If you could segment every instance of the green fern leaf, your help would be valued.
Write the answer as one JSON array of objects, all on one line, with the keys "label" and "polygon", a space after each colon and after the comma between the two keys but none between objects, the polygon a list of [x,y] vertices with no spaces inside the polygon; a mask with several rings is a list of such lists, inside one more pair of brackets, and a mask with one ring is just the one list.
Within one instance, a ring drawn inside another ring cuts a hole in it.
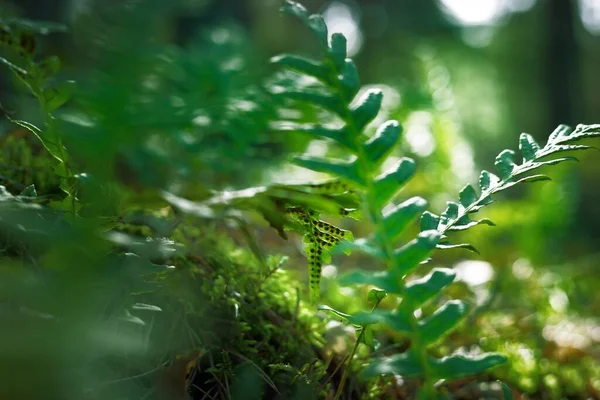
[{"label": "green fern leaf", "polygon": [[353,122],[355,127],[358,132],[362,131],[364,127],[376,117],[380,110],[383,96],[381,90],[377,89],[370,89],[359,98],[356,106],[352,108],[351,113]]},{"label": "green fern leaf", "polygon": [[435,229],[437,230],[439,225],[440,220],[440,216],[438,216],[428,211],[426,211],[422,214],[420,224],[420,230],[423,231]]},{"label": "green fern leaf", "polygon": [[396,165],[377,177],[374,182],[374,188],[375,200],[379,208],[388,203],[397,192],[411,179],[415,172],[416,168],[414,161],[409,158],[402,158]]},{"label": "green fern leaf", "polygon": [[287,0],[281,11],[296,16],[310,28],[320,42],[323,48],[327,48],[327,27],[323,19],[320,15],[309,15],[307,9],[299,3],[289,0]]},{"label": "green fern leaf", "polygon": [[436,230],[422,231],[416,238],[394,252],[394,268],[399,274],[403,275],[408,274],[413,271],[415,267],[425,260],[434,249],[441,239],[441,234]]},{"label": "green fern leaf", "polygon": [[360,81],[357,69],[353,61],[350,60],[346,60],[340,76],[338,78],[344,90],[344,99],[347,101],[351,101],[355,97],[358,92],[360,88]]},{"label": "green fern leaf", "polygon": [[437,359],[431,359],[431,368],[434,375],[440,379],[455,379],[472,376],[476,375],[496,366],[504,364],[507,360],[506,356],[496,353],[487,353],[476,356],[454,355]]},{"label": "green fern leaf", "polygon": [[372,378],[384,375],[394,375],[401,376],[405,378],[413,378],[422,376],[423,372],[422,366],[418,358],[410,351],[386,357],[382,357],[372,360],[362,372],[361,375],[367,378]]},{"label": "green fern leaf", "polygon": [[427,346],[431,346],[453,331],[466,315],[468,310],[466,303],[459,300],[452,300],[447,302],[433,313],[432,315],[419,322],[420,336]]},{"label": "green fern leaf", "polygon": [[412,307],[420,307],[430,300],[439,295],[442,289],[454,281],[456,274],[453,270],[446,268],[434,268],[429,274],[422,278],[413,280],[407,283],[405,296],[409,299]]},{"label": "green fern leaf", "polygon": [[392,272],[386,271],[379,271],[375,272],[369,271],[354,270],[342,276],[339,280],[340,285],[344,286],[355,285],[372,285],[384,290],[389,293],[396,294],[402,294],[402,289],[398,284],[399,277]]},{"label": "green fern leaf", "polygon": [[496,167],[500,173],[500,177],[503,179],[508,179],[511,175],[516,167],[514,160],[515,155],[514,151],[506,149],[504,150],[497,156],[495,164]]},{"label": "green fern leaf", "polygon": [[309,59],[304,57],[286,54],[271,58],[271,62],[276,65],[290,69],[316,78],[324,83],[329,84],[331,83],[329,77],[329,70],[321,62]]},{"label": "green fern leaf", "polygon": [[365,185],[365,178],[362,176],[355,160],[349,161],[334,160],[309,156],[299,156],[294,158],[295,163],[300,166],[317,172],[327,173],[335,176],[340,177],[363,186]]},{"label": "green fern leaf", "polygon": [[338,33],[334,33],[331,38],[330,43],[328,50],[328,54],[334,65],[337,70],[340,71],[344,68],[346,57],[346,50],[347,42],[346,37],[342,34]]},{"label": "green fern leaf", "polygon": [[[427,201],[420,197],[413,197],[397,205],[383,214],[383,224],[385,233],[390,240],[395,240],[413,220],[425,210],[427,206]],[[436,227],[431,229],[437,229],[437,224]]]},{"label": "green fern leaf", "polygon": [[519,147],[521,152],[523,156],[523,161],[530,161],[536,158],[536,154],[540,151],[540,147],[537,143],[532,136],[526,133],[522,133],[519,139]]},{"label": "green fern leaf", "polygon": [[381,125],[376,132],[364,145],[366,157],[373,167],[379,166],[380,164],[391,151],[400,137],[401,131],[401,127],[397,121],[391,120]]}]

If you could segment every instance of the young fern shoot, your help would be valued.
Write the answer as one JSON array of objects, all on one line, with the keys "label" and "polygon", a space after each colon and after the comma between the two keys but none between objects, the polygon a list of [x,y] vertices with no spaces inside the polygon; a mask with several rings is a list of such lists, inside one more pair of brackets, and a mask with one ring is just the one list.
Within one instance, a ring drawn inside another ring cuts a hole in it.
[{"label": "young fern shoot", "polygon": [[[354,99],[360,88],[358,72],[352,60],[346,57],[346,37],[335,32],[330,39],[323,18],[318,15],[310,15],[301,4],[288,0],[282,10],[299,18],[308,26],[321,45],[323,56],[320,61],[289,54],[275,57],[272,62],[302,75],[318,79],[319,86],[312,88],[286,88],[275,93],[294,101],[307,103],[335,114],[342,124],[334,128],[317,123],[310,125],[287,125],[286,130],[306,133],[320,139],[327,139],[338,145],[347,155],[346,160],[301,155],[293,160],[299,166],[340,179],[361,196],[362,211],[370,219],[375,231],[373,235],[346,244],[346,248],[363,252],[382,261],[388,268],[378,273],[355,271],[341,278],[343,285],[372,285],[403,299],[395,310],[376,310],[349,315],[325,306],[320,307],[360,327],[360,339],[364,337],[373,324],[380,323],[410,339],[410,349],[391,356],[372,359],[363,371],[365,377],[389,374],[418,379],[423,382],[420,394],[421,398],[435,398],[435,382],[471,376],[503,363],[506,359],[502,354],[488,353],[475,356],[455,355],[439,358],[431,357],[429,350],[455,329],[468,313],[467,303],[452,299],[424,318],[414,316],[417,310],[440,295],[444,288],[454,280],[456,274],[449,268],[435,268],[427,275],[419,279],[410,279],[411,274],[437,249],[461,247],[475,249],[469,244],[451,244],[445,235],[450,231],[467,229],[479,224],[494,224],[486,219],[472,221],[468,215],[491,203],[491,196],[518,183],[549,179],[543,175],[527,175],[540,167],[574,159],[566,157],[549,160],[551,156],[563,151],[584,149],[588,146],[568,144],[573,141],[600,135],[600,126],[578,126],[574,132],[563,126],[558,128],[542,149],[527,133],[519,141],[524,163],[517,165],[514,161],[514,152],[505,149],[495,160],[500,176],[484,171],[479,181],[480,195],[469,184],[461,191],[459,203],[450,202],[441,217],[427,211],[427,201],[417,196],[394,206],[388,206],[397,193],[414,176],[415,164],[412,159],[402,158],[391,168],[380,174],[380,169],[401,136],[401,127],[397,121],[384,122],[370,139],[364,132],[366,125],[375,118],[381,108],[382,92],[370,89],[358,99]],[[399,247],[396,243],[406,227],[421,215],[421,231],[416,238]]]}]

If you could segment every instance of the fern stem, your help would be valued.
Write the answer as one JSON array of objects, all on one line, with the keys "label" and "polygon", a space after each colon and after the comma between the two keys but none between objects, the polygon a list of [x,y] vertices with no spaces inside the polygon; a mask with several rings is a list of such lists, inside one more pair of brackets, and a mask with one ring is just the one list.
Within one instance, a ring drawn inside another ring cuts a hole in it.
[{"label": "fern stem", "polygon": [[[347,364],[342,375],[342,377],[334,398],[334,400],[339,400],[349,371],[351,367],[352,362],[357,349],[363,338],[366,327],[364,324],[361,328],[361,332],[357,338],[352,350],[348,358]],[[383,299],[378,299],[370,311],[372,312],[376,309],[382,300]]]},{"label": "fern stem", "polygon": [[351,367],[351,364],[357,349],[364,335],[365,327],[363,326],[359,335],[356,340],[352,350],[348,358],[346,366],[344,370],[339,384],[335,395],[334,400],[339,400],[341,396],[345,382],[347,379],[348,374]]},{"label": "fern stem", "polygon": [[[368,215],[375,229],[376,237],[380,237],[385,256],[388,262],[388,269],[394,269],[397,267],[395,263],[393,247],[385,231],[383,223],[381,211],[376,201],[373,181],[370,176],[372,172],[367,163],[367,157],[363,146],[360,140],[361,131],[357,127],[348,104],[346,103],[344,119],[350,132],[350,135],[353,139],[357,154],[360,172],[365,177],[366,194],[363,199],[366,206]],[[400,277],[398,282],[402,300],[408,310],[408,318],[410,327],[413,334],[411,338],[412,343],[411,347],[417,351],[419,361],[423,370],[424,384],[423,390],[426,394],[433,390],[433,386],[430,382],[430,378],[431,374],[428,359],[427,348],[423,344],[419,336],[419,327],[418,322],[414,314],[415,309],[410,302],[407,296],[404,295],[406,285],[403,277]],[[332,79],[335,84],[335,88],[340,95],[345,90],[337,79]],[[331,70],[335,70],[334,65]]]}]

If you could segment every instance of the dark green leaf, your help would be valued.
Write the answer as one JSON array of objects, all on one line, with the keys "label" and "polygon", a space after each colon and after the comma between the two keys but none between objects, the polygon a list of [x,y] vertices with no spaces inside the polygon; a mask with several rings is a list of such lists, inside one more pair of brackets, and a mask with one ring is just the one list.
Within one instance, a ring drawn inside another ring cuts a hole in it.
[{"label": "dark green leaf", "polygon": [[[397,238],[412,221],[427,208],[427,201],[420,197],[413,197],[396,206],[383,214],[383,221],[385,233],[389,240],[393,240]],[[436,225],[433,229],[437,229]]]},{"label": "dark green leaf", "polygon": [[516,166],[514,159],[515,154],[513,150],[506,149],[501,152],[496,158],[495,165],[499,171],[501,179],[505,179],[509,178]]},{"label": "dark green leaf", "polygon": [[348,161],[334,160],[323,158],[308,156],[301,156],[293,158],[295,163],[300,166],[317,172],[327,173],[356,183],[363,186],[365,184],[364,177],[361,176],[360,171],[355,161]]},{"label": "dark green leaf", "polygon": [[334,248],[333,253],[338,254],[342,252],[357,251],[373,256],[382,260],[385,260],[385,255],[382,249],[365,238],[361,238],[350,242],[350,241],[341,242]]},{"label": "dark green leaf", "polygon": [[441,239],[441,233],[436,230],[429,230],[427,231],[420,232],[416,238],[394,252],[394,268],[398,273],[403,275],[411,272],[417,266],[429,256]]},{"label": "dark green leaf", "polygon": [[433,345],[445,336],[453,331],[456,327],[466,315],[468,311],[467,305],[463,302],[459,300],[452,300],[447,302],[428,317],[418,324],[421,338],[427,346]]},{"label": "dark green leaf", "polygon": [[331,37],[329,49],[328,50],[329,56],[333,62],[334,65],[338,71],[342,71],[345,63],[346,57],[346,48],[347,42],[346,38],[343,34],[339,33],[334,33]]},{"label": "dark green leaf", "polygon": [[73,92],[74,82],[70,81],[66,81],[55,87],[44,89],[43,93],[46,104],[46,108],[47,112],[51,112],[55,110],[60,107],[69,100]]},{"label": "dark green leaf", "polygon": [[347,101],[351,101],[357,93],[360,87],[360,81],[358,71],[353,61],[349,59],[347,59],[342,70],[341,74],[339,78],[342,85],[345,90],[344,96]]},{"label": "dark green leaf", "polygon": [[307,58],[294,55],[284,54],[272,58],[271,60],[274,64],[291,69],[298,72],[315,77],[325,83],[329,83],[329,71],[321,62],[312,60]]},{"label": "dark green leaf", "polygon": [[321,16],[317,15],[310,15],[304,6],[292,0],[286,0],[286,4],[282,7],[282,11],[294,15],[300,19],[308,26],[309,26],[315,35],[319,40],[323,48],[327,48],[327,28]]},{"label": "dark green leaf", "polygon": [[534,160],[536,157],[536,153],[540,150],[540,146],[537,143],[532,136],[526,133],[521,133],[519,140],[519,148],[523,156],[523,162]]},{"label": "dark green leaf", "polygon": [[416,308],[420,307],[427,302],[440,294],[442,289],[454,281],[456,275],[453,270],[446,268],[434,268],[428,275],[422,278],[411,281],[406,286],[406,296],[410,299],[410,303],[412,307]]},{"label": "dark green leaf", "polygon": [[280,131],[286,132],[290,131],[308,134],[308,135],[331,139],[340,145],[354,152],[359,151],[354,141],[351,137],[346,127],[338,129],[327,128],[321,125],[315,125],[307,124],[303,125],[299,124],[282,124],[277,127]]},{"label": "dark green leaf", "polygon": [[409,158],[402,158],[395,166],[389,169],[375,179],[374,186],[375,198],[378,207],[381,207],[390,201],[392,198],[410,179],[414,175],[416,167],[414,161]]},{"label": "dark green leaf", "polygon": [[35,188],[34,184],[32,184],[25,187],[25,188],[19,195],[19,196],[30,197],[37,197],[37,192]]},{"label": "dark green leaf", "polygon": [[439,228],[441,231],[446,230],[449,225],[450,225],[459,218],[459,214],[464,212],[464,207],[457,203],[449,201],[447,203],[447,207],[441,215],[440,218]]},{"label": "dark green leaf", "polygon": [[479,182],[480,189],[483,191],[486,191],[496,186],[500,181],[500,179],[494,174],[485,170],[483,170],[480,175]]},{"label": "dark green leaf", "polygon": [[421,365],[417,358],[411,352],[407,351],[407,352],[398,354],[388,357],[383,357],[372,359],[367,367],[360,373],[366,378],[371,378],[383,375],[398,375],[407,378],[420,377],[423,372]]},{"label": "dark green leaf", "polygon": [[327,44],[328,34],[327,27],[324,20],[322,16],[317,14],[314,14],[309,17],[309,25],[312,30],[319,41],[322,48],[325,49],[327,48]]},{"label": "dark green leaf", "polygon": [[434,229],[437,230],[439,225],[440,217],[428,211],[425,211],[421,217],[420,228],[421,231],[430,230]]},{"label": "dark green leaf", "polygon": [[359,99],[357,104],[351,111],[352,117],[357,131],[361,132],[366,125],[376,117],[380,109],[383,95],[380,89],[370,89]]},{"label": "dark green leaf", "polygon": [[477,201],[479,198],[474,188],[469,184],[467,184],[460,192],[459,196],[459,200],[460,204],[464,207],[468,207]]},{"label": "dark green leaf", "polygon": [[364,144],[366,157],[370,162],[373,167],[379,166],[386,156],[392,151],[400,136],[401,128],[398,122],[394,120],[390,120],[381,125],[373,136]]},{"label": "dark green leaf", "polygon": [[337,96],[322,91],[309,89],[305,89],[303,90],[287,90],[279,94],[281,95],[294,100],[307,102],[322,107],[339,115],[344,115],[345,111],[344,105],[342,104]]},{"label": "dark green leaf", "polygon": [[374,347],[376,343],[373,336],[373,327],[371,326],[367,326],[362,329],[364,329],[364,333],[362,336],[362,340],[365,345],[372,347]]},{"label": "dark green leaf", "polygon": [[338,283],[343,286],[362,285],[372,285],[382,289],[389,293],[396,294],[402,293],[402,289],[399,285],[399,277],[395,276],[390,272],[386,271],[379,271],[375,272],[371,271],[355,270],[341,276]]},{"label": "dark green leaf", "polygon": [[507,359],[505,356],[497,353],[487,353],[477,356],[454,355],[438,359],[430,359],[431,371],[437,379],[454,379],[473,376],[483,372],[491,368],[505,363]]},{"label": "dark green leaf", "polygon": [[378,305],[388,294],[385,290],[377,289],[370,289],[368,293],[368,295],[367,299],[370,304],[374,306]]}]

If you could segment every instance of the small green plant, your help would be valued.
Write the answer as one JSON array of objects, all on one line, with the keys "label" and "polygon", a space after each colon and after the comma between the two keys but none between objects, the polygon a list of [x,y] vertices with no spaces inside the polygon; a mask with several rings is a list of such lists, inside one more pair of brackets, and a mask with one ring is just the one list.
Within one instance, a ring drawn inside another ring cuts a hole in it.
[{"label": "small green plant", "polygon": [[53,81],[60,69],[60,59],[56,56],[52,56],[36,61],[36,35],[57,31],[63,31],[64,27],[59,24],[35,22],[23,20],[12,20],[10,21],[0,21],[0,44],[17,53],[20,66],[0,56],[0,63],[5,64],[38,101],[44,124],[42,128],[23,120],[9,118],[13,122],[34,134],[48,152],[57,162],[54,168],[55,174],[61,179],[60,188],[67,195],[62,201],[54,204],[55,208],[68,212],[74,216],[77,212],[77,180],[69,162],[69,156],[57,128],[54,111],[63,105],[70,98],[72,90],[72,82],[68,81],[58,83]]},{"label": "small green plant", "polygon": [[[571,157],[550,158],[561,152],[586,149],[590,146],[571,144],[578,140],[600,135],[600,125],[580,125],[574,130],[561,125],[550,136],[546,145],[541,148],[528,133],[520,136],[519,147],[524,161],[516,165],[514,150],[504,150],[498,156],[495,163],[499,176],[484,170],[479,179],[479,193],[469,184],[460,193],[459,202],[449,202],[445,211],[439,216],[427,211],[427,201],[417,196],[398,204],[392,203],[396,195],[415,173],[415,162],[408,158],[401,159],[392,167],[382,172],[381,168],[401,136],[401,128],[397,121],[384,122],[371,137],[366,134],[366,127],[377,115],[381,107],[382,93],[377,90],[369,90],[355,101],[360,86],[358,73],[353,61],[346,57],[346,37],[335,32],[328,41],[327,27],[321,16],[309,14],[301,4],[287,0],[282,11],[295,15],[308,26],[319,42],[324,55],[319,61],[294,55],[277,56],[273,62],[297,73],[300,78],[310,76],[320,83],[311,87],[289,87],[276,93],[296,102],[312,104],[329,112],[328,124],[318,122],[312,125],[288,125],[287,130],[305,133],[321,139],[327,139],[339,146],[348,157],[344,160],[324,157],[300,156],[294,159],[296,165],[340,179],[352,191],[360,195],[361,211],[373,225],[373,235],[342,245],[347,249],[363,252],[385,263],[386,270],[376,273],[356,271],[345,276],[341,283],[347,285],[372,285],[384,291],[371,292],[373,311],[349,315],[325,306],[321,307],[359,327],[357,344],[362,341],[368,343],[370,325],[381,323],[411,340],[409,349],[396,355],[371,359],[362,374],[367,377],[391,374],[422,380],[420,398],[436,398],[435,384],[440,381],[472,376],[505,362],[503,354],[490,353],[473,356],[453,355],[439,359],[431,356],[430,350],[455,329],[469,312],[467,303],[451,299],[430,315],[421,318],[419,310],[426,304],[437,298],[455,278],[455,272],[446,268],[435,268],[424,277],[417,279],[410,278],[436,249],[464,248],[475,250],[471,244],[452,244],[447,236],[451,231],[465,230],[480,224],[494,225],[488,219],[472,220],[469,216],[492,202],[491,196],[520,183],[548,180],[548,176],[531,173],[541,167],[575,159]],[[401,246],[396,244],[406,227],[421,215],[421,231],[416,238]],[[376,310],[386,293],[398,296],[402,301],[394,310]],[[311,266],[315,264],[313,253],[308,246]],[[355,346],[348,361],[352,362]],[[311,272],[311,286],[315,276]],[[341,396],[339,388],[336,399]]]}]

